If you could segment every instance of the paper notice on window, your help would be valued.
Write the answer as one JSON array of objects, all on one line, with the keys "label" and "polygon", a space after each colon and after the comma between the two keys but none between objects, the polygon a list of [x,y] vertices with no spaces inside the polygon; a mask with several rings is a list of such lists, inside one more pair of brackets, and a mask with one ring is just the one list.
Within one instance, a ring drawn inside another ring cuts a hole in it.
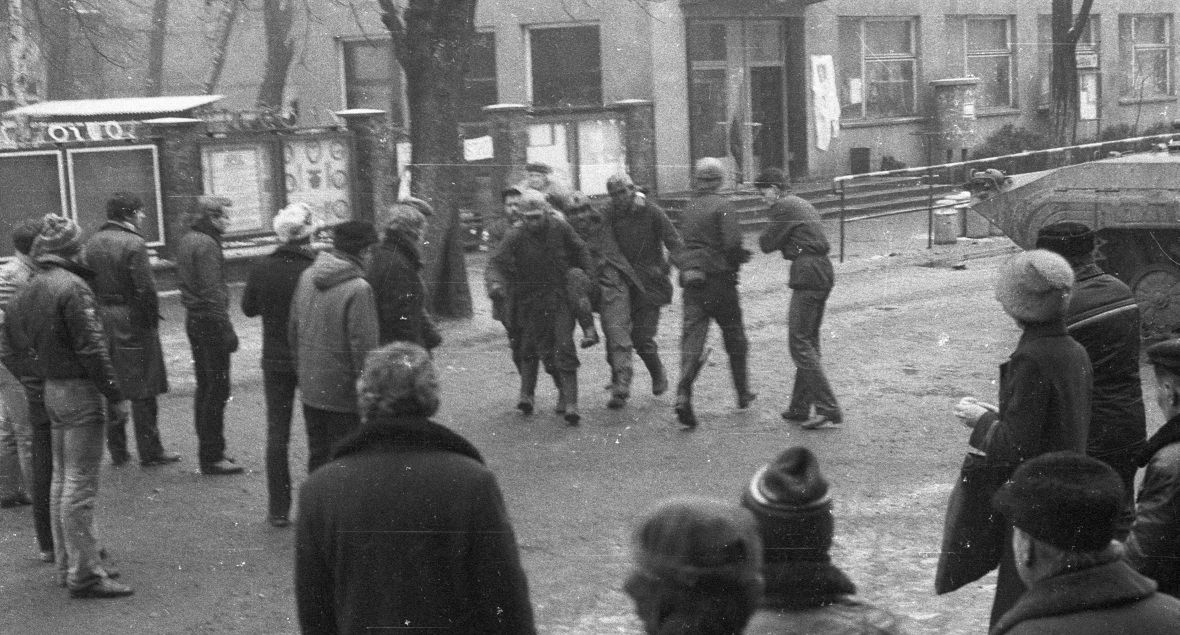
[{"label": "paper notice on window", "polygon": [[463,140],[463,144],[464,160],[468,162],[493,159],[494,155],[493,141],[491,136],[483,136],[475,138]]},{"label": "paper notice on window", "polygon": [[399,142],[395,144],[395,148],[398,170],[403,171],[408,170],[410,164],[412,153],[412,146],[410,142]]},{"label": "paper notice on window", "polygon": [[836,87],[833,57],[829,55],[812,55],[810,59],[811,63],[811,87],[816,135],[815,142],[817,148],[824,151],[828,150],[831,139],[837,136],[839,131],[840,107]]},{"label": "paper notice on window", "polygon": [[850,104],[858,104],[862,103],[863,97],[863,84],[861,78],[848,78],[848,100]]},{"label": "paper notice on window", "polygon": [[1098,119],[1098,75],[1094,73],[1079,74],[1079,120],[1094,120]]}]

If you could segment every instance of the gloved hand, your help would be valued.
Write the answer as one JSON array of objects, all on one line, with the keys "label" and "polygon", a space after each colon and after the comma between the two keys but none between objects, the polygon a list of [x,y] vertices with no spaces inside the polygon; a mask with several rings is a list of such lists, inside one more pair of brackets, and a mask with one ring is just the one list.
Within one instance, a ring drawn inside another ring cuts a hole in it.
[{"label": "gloved hand", "polygon": [[506,290],[502,285],[496,284],[488,287],[488,297],[493,300],[500,301],[504,300],[506,297]]},{"label": "gloved hand", "polygon": [[979,402],[975,397],[963,397],[953,410],[953,414],[966,427],[973,429],[983,415],[988,412],[998,413],[998,408],[991,404],[984,402]]}]

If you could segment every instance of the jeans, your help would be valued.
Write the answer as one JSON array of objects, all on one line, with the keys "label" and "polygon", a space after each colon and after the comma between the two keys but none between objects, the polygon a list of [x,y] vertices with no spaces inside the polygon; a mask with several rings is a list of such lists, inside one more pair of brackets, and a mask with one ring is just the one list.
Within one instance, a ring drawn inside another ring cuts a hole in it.
[{"label": "jeans", "polygon": [[0,499],[8,498],[31,493],[33,481],[32,435],[27,414],[26,399],[23,388],[16,378],[5,370],[0,370]]},{"label": "jeans", "polygon": [[287,517],[291,506],[291,483],[288,453],[295,394],[297,385],[297,373],[293,370],[272,370],[263,368],[263,376],[267,413],[266,466],[268,501],[268,514],[273,517]]},{"label": "jeans", "polygon": [[231,352],[225,340],[225,326],[221,321],[202,318],[187,317],[186,322],[186,332],[191,345],[196,379],[196,389],[194,399],[194,412],[195,428],[198,439],[198,458],[201,466],[213,465],[225,458],[224,417],[225,406],[230,396],[230,370]]},{"label": "jeans", "polygon": [[105,424],[105,405],[103,397],[91,381],[83,379],[54,380],[49,378],[45,383],[45,406],[52,424],[52,448],[54,464],[50,498],[50,509],[55,544],[64,547],[55,551],[58,574],[64,574],[70,589],[84,588],[98,582],[100,557],[93,525],[93,515],[98,488],[99,470],[104,448]]},{"label": "jeans", "polygon": [[[158,398],[152,397],[130,400],[132,420],[138,455],[141,462],[155,459],[162,455],[164,451],[159,437],[158,426]],[[107,433],[107,445],[111,456],[127,458],[128,453],[126,431],[126,420],[117,418],[112,411],[108,416]]]},{"label": "jeans", "polygon": [[791,401],[788,410],[792,418],[807,419],[813,404],[817,415],[825,416],[835,421],[843,420],[840,409],[822,367],[820,347],[820,328],[822,323],[828,291],[794,289],[791,294],[788,315],[788,344],[790,354],[797,368]]},{"label": "jeans", "polygon": [[20,381],[24,389],[29,426],[32,432],[31,452],[32,456],[32,509],[35,531],[40,551],[53,552],[55,543],[53,534],[50,508],[51,486],[54,468],[52,445],[51,423],[44,402],[44,380],[23,376]]},{"label": "jeans", "polygon": [[360,416],[354,412],[345,413],[323,410],[303,404],[303,409],[308,438],[308,474],[312,473],[315,469],[331,460],[333,446],[360,426]]}]

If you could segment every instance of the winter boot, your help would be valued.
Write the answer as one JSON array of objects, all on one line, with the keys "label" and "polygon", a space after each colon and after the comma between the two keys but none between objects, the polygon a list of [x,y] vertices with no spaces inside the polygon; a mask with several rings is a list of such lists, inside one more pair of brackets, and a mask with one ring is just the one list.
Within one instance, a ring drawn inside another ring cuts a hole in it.
[{"label": "winter boot", "polygon": [[737,404],[739,409],[745,409],[754,401],[757,395],[749,390],[749,386],[747,370],[747,357],[744,355],[731,355],[729,358],[731,373],[737,397]]},{"label": "winter boot", "polygon": [[578,395],[578,383],[576,371],[563,371],[558,374],[560,399],[565,403],[564,419],[568,425],[575,426],[579,424],[580,418],[577,407]]},{"label": "winter boot", "polygon": [[652,394],[658,396],[664,394],[668,389],[668,379],[661,360],[657,351],[638,352],[637,354],[644,363],[651,376],[652,384]]},{"label": "winter boot", "polygon": [[609,409],[618,409],[623,408],[630,394],[630,385],[633,373],[631,351],[612,351],[609,355],[612,369],[613,381],[611,389],[611,396],[607,404]]},{"label": "winter boot", "polygon": [[678,389],[674,410],[679,423],[689,429],[693,429],[697,427],[698,423],[691,404],[691,389],[682,387]]},{"label": "winter boot", "polygon": [[589,348],[597,345],[600,341],[599,335],[592,322],[589,326],[583,327],[583,336],[580,343],[580,348]]},{"label": "winter boot", "polygon": [[796,373],[790,401],[787,409],[781,413],[782,418],[790,422],[799,423],[806,421],[810,418],[811,405],[805,382],[803,377],[805,371],[797,369]]},{"label": "winter boot", "polygon": [[523,360],[520,364],[520,375],[521,381],[520,394],[516,408],[526,415],[532,414],[534,407],[534,397],[538,373],[538,368],[539,360]]}]

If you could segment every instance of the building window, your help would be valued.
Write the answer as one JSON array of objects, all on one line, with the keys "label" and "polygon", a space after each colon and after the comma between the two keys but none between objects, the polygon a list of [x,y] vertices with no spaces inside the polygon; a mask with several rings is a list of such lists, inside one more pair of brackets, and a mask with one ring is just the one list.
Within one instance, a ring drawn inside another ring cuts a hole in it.
[{"label": "building window", "polygon": [[530,52],[529,61],[533,105],[540,107],[559,107],[589,105],[602,106],[600,38],[598,26],[532,28],[528,31]]},{"label": "building window", "polygon": [[962,29],[963,70],[966,76],[977,77],[980,81],[977,92],[976,104],[979,109],[1010,108],[1015,106],[1015,93],[1013,85],[1013,23],[1011,18],[1006,16],[971,17],[961,17]]},{"label": "building window", "polygon": [[401,122],[401,101],[402,97],[400,68],[395,60],[391,40],[384,38],[378,39],[344,40],[342,44],[345,108],[372,108],[387,111],[390,115],[390,121]]},{"label": "building window", "polygon": [[[1075,52],[1078,80],[1080,119],[1091,120],[1097,118],[1098,94],[1101,83],[1099,45],[1097,34],[1101,32],[1099,16],[1091,15],[1078,40]],[[1053,60],[1052,15],[1039,15],[1038,20],[1038,63],[1039,95],[1038,104],[1043,107],[1048,107],[1051,103],[1051,83]]]},{"label": "building window", "polygon": [[464,78],[464,91],[459,110],[459,121],[464,122],[478,122],[484,119],[483,107],[498,103],[498,95],[496,73],[496,53],[494,32],[476,33],[470,45],[466,72]]},{"label": "building window", "polygon": [[843,119],[904,117],[915,115],[917,56],[915,41],[916,19],[909,18],[887,19],[839,18],[839,95]]},{"label": "building window", "polygon": [[1167,14],[1149,14],[1145,15],[1119,15],[1120,51],[1123,82],[1121,93],[1124,98],[1139,99],[1165,97],[1173,94],[1172,79],[1172,67],[1171,16]]}]

